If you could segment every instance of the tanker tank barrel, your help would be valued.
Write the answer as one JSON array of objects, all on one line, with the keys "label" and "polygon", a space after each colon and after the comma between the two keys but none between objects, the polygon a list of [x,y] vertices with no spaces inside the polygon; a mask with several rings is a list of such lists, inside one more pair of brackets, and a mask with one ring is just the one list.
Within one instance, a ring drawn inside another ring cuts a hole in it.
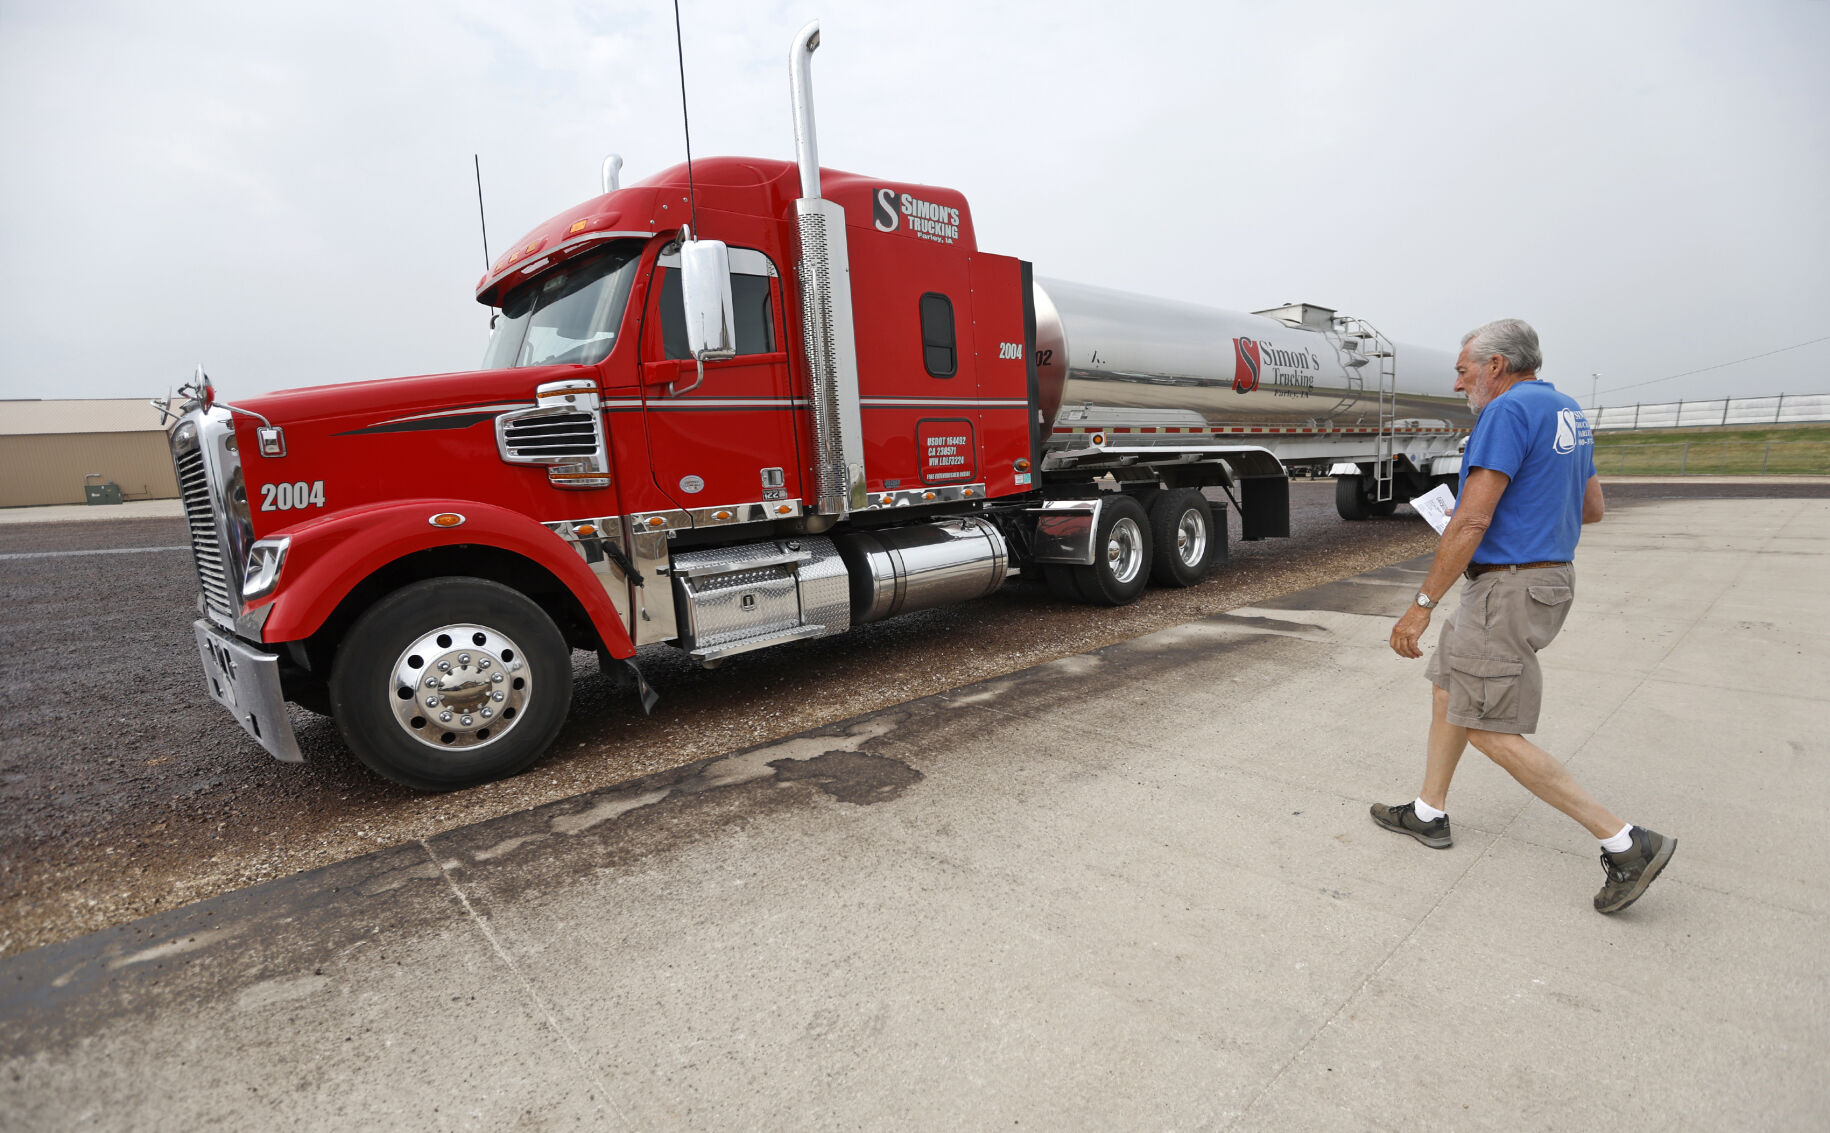
[{"label": "tanker tank barrel", "polygon": [[1457,434],[1472,426],[1465,400],[1454,391],[1454,355],[1444,349],[1392,343],[1362,322],[1312,304],[1289,304],[1254,315],[1062,281],[1036,279],[1034,287],[1037,322],[1036,360],[1045,420],[1053,429],[1245,432],[1320,436],[1389,432],[1394,418],[1405,422],[1404,431],[1429,436]]}]

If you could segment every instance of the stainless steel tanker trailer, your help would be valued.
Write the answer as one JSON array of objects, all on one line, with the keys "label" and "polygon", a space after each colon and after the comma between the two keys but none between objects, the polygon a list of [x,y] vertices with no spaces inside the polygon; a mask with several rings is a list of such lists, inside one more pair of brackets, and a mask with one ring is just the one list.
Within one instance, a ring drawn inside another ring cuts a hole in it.
[{"label": "stainless steel tanker trailer", "polygon": [[1474,418],[1454,386],[1452,352],[1392,342],[1367,322],[1313,304],[1295,303],[1247,314],[1054,280],[1036,281],[1037,362],[1043,410],[1051,428],[1045,469],[1106,469],[1123,481],[1129,468],[1150,468],[1189,453],[1197,438],[1223,449],[1243,443],[1263,449],[1293,473],[1337,476],[1336,509],[1347,520],[1390,514],[1398,503],[1459,475],[1461,445]]}]

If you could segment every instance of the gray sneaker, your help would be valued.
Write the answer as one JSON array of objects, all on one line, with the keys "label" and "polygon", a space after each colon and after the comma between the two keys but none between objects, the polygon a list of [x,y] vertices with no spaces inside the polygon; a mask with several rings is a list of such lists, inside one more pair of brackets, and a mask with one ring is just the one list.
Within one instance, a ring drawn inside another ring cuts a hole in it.
[{"label": "gray sneaker", "polygon": [[1594,906],[1599,913],[1610,914],[1626,908],[1639,898],[1663,869],[1674,852],[1677,840],[1636,825],[1631,830],[1632,847],[1619,855],[1604,851],[1599,855],[1608,879],[1594,898]]},{"label": "gray sneaker", "polygon": [[1386,829],[1409,835],[1427,847],[1442,849],[1449,848],[1453,843],[1447,814],[1433,821],[1425,822],[1416,815],[1414,803],[1408,802],[1397,806],[1375,804],[1371,805],[1371,816],[1378,825]]}]

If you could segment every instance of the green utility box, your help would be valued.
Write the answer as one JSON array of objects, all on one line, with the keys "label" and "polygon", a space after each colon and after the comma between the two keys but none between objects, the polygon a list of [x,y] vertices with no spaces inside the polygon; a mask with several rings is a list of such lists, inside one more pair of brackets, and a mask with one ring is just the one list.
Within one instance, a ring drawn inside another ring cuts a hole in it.
[{"label": "green utility box", "polygon": [[100,478],[101,474],[93,473],[86,476],[84,488],[85,502],[90,505],[121,504],[123,500],[121,489],[118,483],[111,481],[100,483],[88,482]]}]

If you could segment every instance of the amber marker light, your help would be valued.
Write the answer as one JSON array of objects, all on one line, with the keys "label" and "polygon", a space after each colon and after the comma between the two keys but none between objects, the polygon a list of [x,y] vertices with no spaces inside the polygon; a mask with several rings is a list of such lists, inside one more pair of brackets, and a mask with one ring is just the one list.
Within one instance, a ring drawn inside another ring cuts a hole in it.
[{"label": "amber marker light", "polygon": [[647,525],[652,528],[657,528],[665,525],[665,518],[658,516],[647,519]]},{"label": "amber marker light", "polygon": [[433,526],[441,528],[454,528],[466,522],[466,517],[456,513],[440,513],[429,517],[429,523]]},{"label": "amber marker light", "polygon": [[1104,445],[1105,441],[1104,433],[1095,433],[1091,439],[1091,443],[1096,446]]},{"label": "amber marker light", "polygon": [[733,513],[727,510],[720,510],[713,513],[713,518],[722,521],[732,519]]},{"label": "amber marker light", "polygon": [[1021,458],[1015,461],[1014,466],[1015,471],[1020,472],[1027,472],[1030,468],[1030,461],[1026,458]]},{"label": "amber marker light", "polygon": [[580,536],[590,537],[596,535],[597,529],[595,525],[587,523],[585,524],[579,524],[574,527],[574,533]]},{"label": "amber marker light", "polygon": [[585,229],[589,225],[589,220],[580,220],[570,226],[569,233],[575,234]]},{"label": "amber marker light", "polygon": [[785,504],[777,506],[776,510],[778,514],[786,515],[792,512],[792,508]]},{"label": "amber marker light", "polygon": [[936,498],[936,493],[929,491],[924,493],[924,500],[932,500]]},{"label": "amber marker light", "polygon": [[965,497],[971,497],[975,495],[975,490],[971,488],[963,489],[962,495]]}]

